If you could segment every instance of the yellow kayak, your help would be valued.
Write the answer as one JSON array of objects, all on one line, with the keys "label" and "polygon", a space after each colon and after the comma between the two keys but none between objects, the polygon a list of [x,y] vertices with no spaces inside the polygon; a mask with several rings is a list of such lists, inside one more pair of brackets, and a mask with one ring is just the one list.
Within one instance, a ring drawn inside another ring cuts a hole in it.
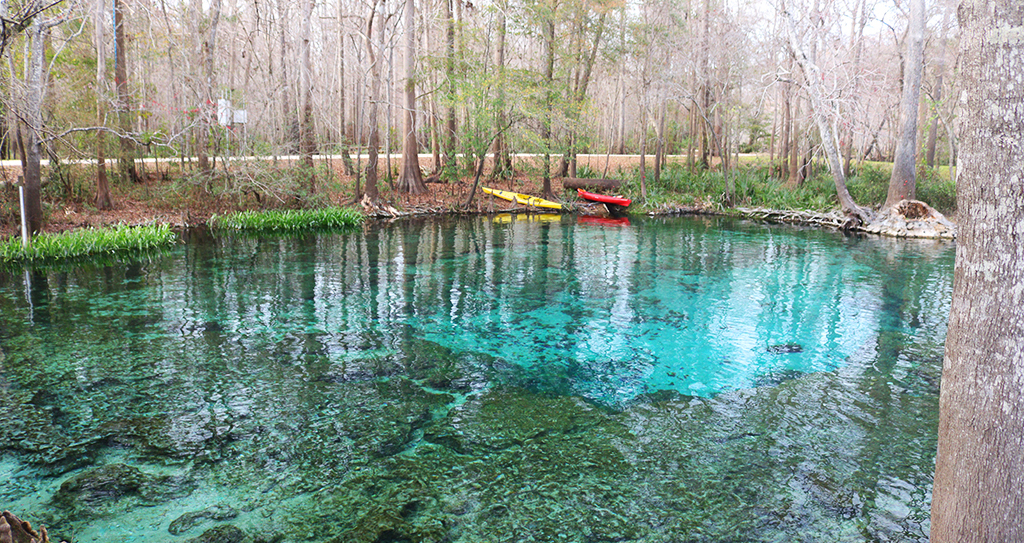
[{"label": "yellow kayak", "polygon": [[485,193],[523,205],[554,209],[562,209],[562,205],[558,203],[524,194],[484,187],[481,187]]}]

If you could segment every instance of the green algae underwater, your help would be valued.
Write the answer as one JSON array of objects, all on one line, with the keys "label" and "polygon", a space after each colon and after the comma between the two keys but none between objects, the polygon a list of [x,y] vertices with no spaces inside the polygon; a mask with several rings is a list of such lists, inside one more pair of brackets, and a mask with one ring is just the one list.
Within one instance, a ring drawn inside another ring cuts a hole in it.
[{"label": "green algae underwater", "polygon": [[0,505],[71,541],[289,542],[710,541],[926,541],[938,413],[938,386],[952,281],[952,244],[869,238],[716,218],[637,218],[626,228],[579,223],[571,216],[417,219],[334,234],[260,238],[187,231],[185,244],[150,260],[125,265],[0,274]]}]

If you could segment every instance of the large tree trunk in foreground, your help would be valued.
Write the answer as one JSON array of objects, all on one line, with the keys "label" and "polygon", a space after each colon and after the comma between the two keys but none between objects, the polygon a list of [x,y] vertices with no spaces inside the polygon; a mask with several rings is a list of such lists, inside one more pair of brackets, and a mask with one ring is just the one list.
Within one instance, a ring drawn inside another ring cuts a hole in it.
[{"label": "large tree trunk in foreground", "polygon": [[1016,144],[1024,130],[1024,94],[1005,90],[1020,86],[1024,67],[1024,5],[1018,0],[967,0],[960,6],[963,83],[968,92],[960,127],[961,155],[957,184],[959,226],[953,295],[941,388],[938,451],[932,507],[931,541],[937,543],[1001,542],[1024,541],[1024,321],[1024,197],[1024,178],[1020,173],[1024,158],[1024,147]]},{"label": "large tree trunk in foreground", "polygon": [[901,104],[901,127],[886,200],[882,208],[887,210],[900,201],[906,199],[914,199],[916,192],[916,168],[918,111],[923,67],[923,50],[925,21],[924,0],[910,0],[910,19],[906,60],[904,66],[904,77]]}]

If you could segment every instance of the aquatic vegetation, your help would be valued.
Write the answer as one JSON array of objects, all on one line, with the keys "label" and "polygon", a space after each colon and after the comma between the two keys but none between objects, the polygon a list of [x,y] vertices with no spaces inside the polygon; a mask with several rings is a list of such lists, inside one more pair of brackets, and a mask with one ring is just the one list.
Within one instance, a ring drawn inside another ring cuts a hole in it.
[{"label": "aquatic vegetation", "polygon": [[209,224],[214,228],[254,232],[284,232],[310,230],[326,230],[347,228],[361,224],[366,219],[362,213],[352,208],[327,207],[314,209],[289,210],[241,211],[222,216],[211,217]]},{"label": "aquatic vegetation", "polygon": [[926,541],[943,341],[953,265],[951,246],[905,244],[717,219],[637,219],[626,229],[481,219],[376,225],[324,235],[286,237],[267,243],[257,237],[199,235],[148,266],[45,274],[27,287],[24,274],[0,274],[0,417],[0,474],[14,474],[0,489],[0,503],[62,531],[54,535],[76,541],[178,540],[183,542],[586,541]]},{"label": "aquatic vegetation", "polygon": [[80,229],[56,234],[43,233],[34,237],[28,247],[23,247],[21,237],[12,237],[0,242],[0,264],[46,264],[87,257],[104,256],[130,257],[141,256],[155,252],[176,242],[178,238],[169,225],[165,224],[138,226],[122,225],[112,227]]}]

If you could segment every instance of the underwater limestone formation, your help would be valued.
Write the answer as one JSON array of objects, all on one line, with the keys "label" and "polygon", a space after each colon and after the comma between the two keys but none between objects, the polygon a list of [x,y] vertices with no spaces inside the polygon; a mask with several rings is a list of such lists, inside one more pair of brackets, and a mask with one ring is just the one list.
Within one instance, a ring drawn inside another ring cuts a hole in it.
[{"label": "underwater limestone formation", "polygon": [[71,477],[63,483],[52,499],[54,503],[70,511],[75,519],[86,519],[101,515],[104,510],[123,500],[130,499],[141,504],[156,504],[172,499],[187,496],[194,488],[194,483],[177,477],[152,475],[122,463],[101,466],[88,470]]},{"label": "underwater limestone formation", "polygon": [[217,504],[200,511],[189,512],[182,515],[170,523],[168,530],[172,535],[179,535],[190,530],[201,523],[208,520],[216,521],[229,520],[237,517],[239,511],[226,504]]},{"label": "underwater limestone formation", "polygon": [[9,511],[4,510],[0,517],[0,543],[49,543],[49,539],[45,527],[40,527],[39,531],[34,530],[29,522],[20,519]]},{"label": "underwater limestone formation", "polygon": [[252,538],[238,527],[228,524],[213,527],[207,530],[200,536],[189,540],[185,543],[248,543],[252,542]]}]

